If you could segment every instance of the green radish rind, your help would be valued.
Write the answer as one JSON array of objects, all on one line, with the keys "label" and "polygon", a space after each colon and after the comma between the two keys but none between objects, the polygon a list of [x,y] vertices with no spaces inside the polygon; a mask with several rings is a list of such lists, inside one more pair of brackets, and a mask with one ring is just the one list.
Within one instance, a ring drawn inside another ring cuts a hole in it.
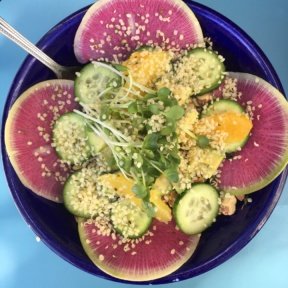
[{"label": "green radish rind", "polygon": [[173,214],[176,222],[179,228],[185,233],[189,235],[199,234],[205,230],[214,222],[219,210],[219,195],[217,190],[212,186],[208,184],[204,183],[195,184],[188,190],[179,195],[173,206]]},{"label": "green radish rind", "polygon": [[[111,276],[120,279],[130,281],[148,281],[160,278],[170,274],[178,269],[191,258],[196,249],[200,239],[200,235],[186,235],[178,229],[175,229],[175,222],[171,221],[167,224],[158,221],[154,219],[152,223],[153,228],[152,233],[148,233],[143,241],[136,244],[134,249],[127,252],[122,251],[127,243],[119,244],[120,236],[116,236],[115,240],[111,239],[111,236],[102,236],[97,234],[97,229],[94,224],[85,223],[85,219],[77,219],[78,225],[78,229],[80,240],[84,250],[93,263],[101,270]],[[112,257],[113,255],[123,260],[119,263],[115,263],[116,259]],[[117,244],[115,248],[111,248],[112,244]],[[160,255],[159,254],[165,257],[164,262]],[[133,251],[137,252],[133,257]],[[161,258],[157,260],[157,254]],[[150,244],[144,242],[149,242],[152,240]],[[175,253],[170,251],[175,250]]]},{"label": "green radish rind", "polygon": [[147,45],[143,45],[139,47],[140,48],[135,49],[134,53],[135,52],[150,51],[156,50],[155,49],[155,47]]},{"label": "green radish rind", "polygon": [[[273,105],[277,112],[277,116],[273,113],[275,117],[279,117],[282,128],[281,134],[277,135],[279,139],[275,142],[275,146],[281,143],[283,154],[279,155],[277,160],[270,161],[270,164],[274,166],[265,167],[270,169],[264,177],[263,176],[259,177],[250,183],[245,182],[240,184],[232,181],[237,176],[230,175],[231,171],[235,169],[235,175],[239,175],[239,169],[240,165],[244,169],[252,161],[254,167],[260,159],[254,156],[257,154],[259,158],[259,152],[253,154],[253,150],[258,147],[253,147],[253,142],[258,140],[255,136],[256,131],[254,126],[258,124],[254,118],[253,123],[252,134],[243,149],[239,153],[242,158],[235,163],[226,160],[221,170],[219,188],[227,193],[234,195],[241,195],[253,193],[263,188],[272,182],[285,168],[288,163],[288,103],[283,94],[269,83],[263,79],[251,74],[246,73],[228,72],[228,78],[237,79],[237,85],[241,88],[252,87],[256,85],[256,91],[260,95],[255,95],[255,91],[248,95],[242,94],[241,101],[246,102],[252,100],[256,102],[258,100],[262,102],[269,99],[274,101]],[[261,119],[260,117],[261,123],[268,122],[264,120],[265,113]],[[267,112],[267,116],[271,115],[271,107]],[[249,161],[245,162],[246,156]],[[258,148],[263,149],[261,145]],[[263,97],[260,93],[264,93]],[[261,157],[265,157],[264,153]],[[261,108],[262,111],[265,108]],[[249,173],[246,170],[245,173]]]}]

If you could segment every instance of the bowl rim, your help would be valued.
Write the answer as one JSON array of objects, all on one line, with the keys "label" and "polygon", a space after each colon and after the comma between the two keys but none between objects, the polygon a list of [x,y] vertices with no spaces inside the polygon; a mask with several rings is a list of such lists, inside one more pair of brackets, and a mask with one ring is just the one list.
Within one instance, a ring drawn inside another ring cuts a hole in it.
[{"label": "bowl rim", "polygon": [[[40,229],[31,217],[30,217],[17,194],[17,190],[14,185],[13,181],[9,176],[9,166],[11,165],[8,158],[4,141],[4,135],[5,125],[9,109],[12,105],[11,100],[17,93],[19,97],[20,81],[36,60],[32,56],[28,55],[24,60],[17,72],[14,78],[6,100],[3,112],[1,130],[1,155],[7,182],[15,204],[20,213],[28,225],[33,231],[48,247],[63,259],[80,269],[101,278],[122,283],[143,285],[150,284],[160,284],[176,282],[194,277],[204,273],[221,264],[233,256],[249,243],[253,237],[257,234],[269,218],[277,203],[283,190],[288,173],[288,166],[273,182],[273,192],[269,197],[266,204],[261,212],[250,227],[233,243],[229,246],[223,252],[194,268],[185,272],[179,272],[175,271],[175,275],[168,275],[164,277],[150,281],[136,282],[119,279],[104,273],[98,274],[91,270],[86,263],[75,257],[70,255],[59,245],[52,240],[45,232]],[[274,68],[264,53],[252,38],[237,25],[229,19],[218,12],[202,4],[189,0],[184,0],[190,9],[199,11],[207,17],[213,18],[217,18],[220,22],[228,25],[235,36],[241,41],[245,41],[245,46],[249,46],[249,49],[255,53],[263,65],[263,69],[269,72],[271,78],[269,82],[279,90],[286,97],[280,80]],[[89,5],[69,15],[53,27],[41,38],[37,44],[40,49],[44,49],[60,32],[66,28],[90,7]]]}]

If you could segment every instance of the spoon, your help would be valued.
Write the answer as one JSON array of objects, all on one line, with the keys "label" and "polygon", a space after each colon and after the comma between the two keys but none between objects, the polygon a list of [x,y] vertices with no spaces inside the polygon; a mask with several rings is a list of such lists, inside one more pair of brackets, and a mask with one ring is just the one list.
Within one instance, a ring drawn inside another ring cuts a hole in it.
[{"label": "spoon", "polygon": [[80,68],[76,66],[72,66],[68,67],[60,65],[52,59],[18,32],[1,17],[0,18],[0,32],[5,36],[14,42],[22,48],[27,52],[34,57],[51,70],[52,70],[58,79],[69,79],[74,80],[76,75],[75,74]]}]

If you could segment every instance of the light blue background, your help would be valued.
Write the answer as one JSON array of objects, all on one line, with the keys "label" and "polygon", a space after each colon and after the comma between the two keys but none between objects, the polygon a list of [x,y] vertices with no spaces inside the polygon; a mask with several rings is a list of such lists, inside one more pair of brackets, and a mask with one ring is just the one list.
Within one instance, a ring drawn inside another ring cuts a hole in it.
[{"label": "light blue background", "polygon": [[[25,223],[15,207],[6,182],[1,161],[0,183],[0,288],[14,288],[18,287],[31,288],[61,288],[59,287],[80,288],[101,287],[116,288],[128,286],[99,279],[77,269],[57,256],[42,243],[35,240],[35,236]],[[207,288],[228,287],[236,288],[265,287],[288,288],[288,184],[285,189],[278,204],[269,220],[258,234],[242,251],[220,266],[205,274],[192,279],[165,286],[174,288],[187,287]],[[287,94],[288,88],[288,16],[288,0],[244,0],[240,1],[224,0],[204,0],[200,2],[225,15],[245,30],[256,41],[266,54],[274,66],[279,75]],[[0,5],[0,15],[13,25],[33,42],[37,42],[44,33],[62,19],[71,13],[91,3],[87,0],[1,0]],[[22,50],[0,35],[0,99],[1,119],[5,99],[14,76],[21,63],[26,55]]]}]

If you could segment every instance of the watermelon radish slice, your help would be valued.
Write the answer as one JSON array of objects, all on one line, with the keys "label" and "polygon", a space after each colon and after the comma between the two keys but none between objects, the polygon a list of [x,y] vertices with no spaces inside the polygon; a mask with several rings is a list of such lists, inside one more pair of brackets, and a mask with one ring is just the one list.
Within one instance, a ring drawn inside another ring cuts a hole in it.
[{"label": "watermelon radish slice", "polygon": [[68,167],[60,162],[51,144],[51,138],[53,123],[60,115],[72,110],[77,107],[74,97],[74,82],[69,80],[49,80],[37,84],[27,90],[16,100],[9,113],[5,128],[5,142],[8,155],[11,162],[18,176],[23,184],[37,194],[55,202],[62,202],[62,196],[63,184],[68,175]]},{"label": "watermelon radish slice", "polygon": [[[288,103],[282,94],[275,88],[267,82],[254,75],[243,73],[229,73],[228,78],[237,79],[237,91],[242,93],[239,102],[243,107],[250,106],[250,109],[253,113],[253,123],[252,134],[242,150],[235,155],[234,160],[225,160],[224,164],[221,170],[219,187],[225,191],[235,195],[247,194],[258,190],[267,185],[278,176],[288,163]],[[221,87],[215,94],[221,94]]]},{"label": "watermelon radish slice", "polygon": [[153,45],[162,47],[163,49],[178,50],[182,48],[187,48],[191,45],[203,42],[203,37],[200,25],[194,14],[184,2],[179,0],[114,0],[108,1],[104,0],[100,0],[90,7],[86,13],[77,31],[74,42],[74,52],[79,62],[84,63],[93,60],[100,60],[111,61],[116,59],[123,60],[137,48],[144,45]]},{"label": "watermelon radish slice", "polygon": [[189,236],[180,231],[175,229],[176,225],[172,220],[167,224],[154,220],[151,226],[152,229],[144,239],[136,244],[127,243],[119,244],[119,237],[115,237],[107,236],[97,235],[98,228],[92,222],[84,222],[83,220],[78,222],[78,226],[81,242],[85,251],[89,257],[97,267],[111,276],[130,281],[146,281],[163,277],[175,271],[189,259],[195,250],[200,239],[200,235]]}]

